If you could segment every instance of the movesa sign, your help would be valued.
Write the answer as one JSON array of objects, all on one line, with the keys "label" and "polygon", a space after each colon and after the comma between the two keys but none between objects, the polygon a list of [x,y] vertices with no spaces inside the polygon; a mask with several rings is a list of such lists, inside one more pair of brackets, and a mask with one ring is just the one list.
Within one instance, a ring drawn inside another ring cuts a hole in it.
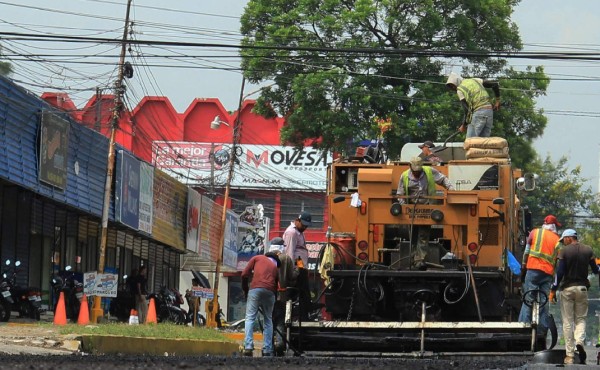
[{"label": "movesa sign", "polygon": [[[326,190],[326,166],[332,159],[330,154],[311,147],[305,147],[299,150],[293,147],[286,146],[252,145],[241,144],[236,146],[236,161],[231,185],[240,188],[280,188],[294,190]],[[189,184],[207,184],[211,177],[211,143],[154,141],[153,146],[153,164],[183,182]],[[230,157],[231,144],[214,144],[214,175],[215,186],[224,185]]]}]

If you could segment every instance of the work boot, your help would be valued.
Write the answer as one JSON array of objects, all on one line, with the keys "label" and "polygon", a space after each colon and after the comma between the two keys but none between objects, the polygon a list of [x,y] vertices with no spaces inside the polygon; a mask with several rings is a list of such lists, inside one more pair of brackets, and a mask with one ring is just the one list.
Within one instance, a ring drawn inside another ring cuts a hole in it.
[{"label": "work boot", "polygon": [[252,357],[253,355],[253,350],[251,349],[244,349],[242,355],[248,357]]},{"label": "work boot", "polygon": [[566,356],[564,359],[564,364],[574,364],[574,357],[572,356]]},{"label": "work boot", "polygon": [[587,355],[583,346],[584,345],[578,344],[576,346],[580,362],[580,364],[586,364]]}]

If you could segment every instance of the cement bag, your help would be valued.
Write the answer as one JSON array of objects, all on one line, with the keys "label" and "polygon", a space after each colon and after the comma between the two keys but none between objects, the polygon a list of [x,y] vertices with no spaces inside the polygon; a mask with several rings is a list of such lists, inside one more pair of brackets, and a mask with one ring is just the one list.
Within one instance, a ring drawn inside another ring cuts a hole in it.
[{"label": "cement bag", "polygon": [[465,155],[467,159],[476,158],[488,157],[497,158],[507,158],[509,153],[508,147],[497,149],[490,149],[474,148],[472,147],[466,151]]},{"label": "cement bag", "polygon": [[499,158],[485,157],[481,157],[479,158],[471,158],[467,159],[470,161],[477,162],[490,162],[502,164],[508,164],[510,163],[510,159],[508,158]]},{"label": "cement bag", "polygon": [[463,147],[466,151],[471,148],[494,149],[501,149],[509,146],[507,140],[501,137],[471,137],[465,139]]}]

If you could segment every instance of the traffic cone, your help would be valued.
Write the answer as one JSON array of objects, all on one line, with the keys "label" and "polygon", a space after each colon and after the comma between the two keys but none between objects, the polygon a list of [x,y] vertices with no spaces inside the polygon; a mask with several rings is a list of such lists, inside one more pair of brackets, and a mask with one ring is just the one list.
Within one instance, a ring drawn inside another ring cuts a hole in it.
[{"label": "traffic cone", "polygon": [[139,324],[139,320],[138,313],[135,309],[131,309],[130,312],[129,325],[135,325]]},{"label": "traffic cone", "polygon": [[146,324],[148,324],[152,323],[157,324],[157,318],[155,304],[154,298],[151,298],[150,301],[146,320]]},{"label": "traffic cone", "polygon": [[90,321],[89,316],[89,311],[87,297],[84,293],[81,303],[78,318],[78,322],[77,320],[78,325],[85,325],[89,324]]},{"label": "traffic cone", "polygon": [[54,325],[66,325],[67,321],[65,305],[64,292],[60,292],[59,298],[55,312],[54,319],[53,321]]}]

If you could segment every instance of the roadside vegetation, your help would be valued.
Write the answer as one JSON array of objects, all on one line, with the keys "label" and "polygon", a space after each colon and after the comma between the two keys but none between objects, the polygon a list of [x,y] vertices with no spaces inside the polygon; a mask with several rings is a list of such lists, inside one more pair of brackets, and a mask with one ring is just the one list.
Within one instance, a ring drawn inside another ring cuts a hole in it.
[{"label": "roadside vegetation", "polygon": [[65,335],[69,334],[92,335],[108,335],[134,337],[148,337],[161,338],[210,340],[236,342],[229,338],[219,331],[214,329],[206,328],[201,328],[163,323],[156,325],[129,325],[122,323],[113,323],[94,325],[87,325],[83,326],[75,324],[69,324],[59,327],[45,323],[40,326],[51,326],[56,328],[57,332]]}]

